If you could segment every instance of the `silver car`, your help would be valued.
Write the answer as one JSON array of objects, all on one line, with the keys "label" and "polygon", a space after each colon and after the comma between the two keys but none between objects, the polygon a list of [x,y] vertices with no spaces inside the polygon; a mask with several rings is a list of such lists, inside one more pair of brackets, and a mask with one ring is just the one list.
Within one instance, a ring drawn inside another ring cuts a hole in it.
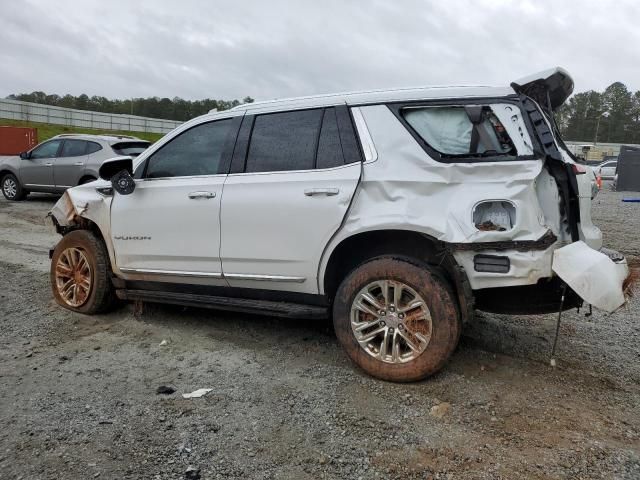
[{"label": "silver car", "polygon": [[30,192],[39,192],[60,193],[71,187],[93,181],[98,178],[98,170],[104,161],[111,158],[124,155],[135,157],[149,146],[150,142],[135,137],[125,136],[76,134],[61,134],[38,145],[31,150],[20,154],[20,156],[0,157],[0,184],[5,198],[16,201],[24,199]]}]

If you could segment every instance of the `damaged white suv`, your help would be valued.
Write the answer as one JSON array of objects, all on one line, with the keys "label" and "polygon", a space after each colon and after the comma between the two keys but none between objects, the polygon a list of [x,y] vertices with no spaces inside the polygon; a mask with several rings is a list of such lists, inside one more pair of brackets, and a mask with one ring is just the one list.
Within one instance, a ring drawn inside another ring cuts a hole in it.
[{"label": "damaged white suv", "polygon": [[173,131],[134,160],[122,156],[102,165],[100,181],[70,189],[54,207],[49,218],[63,237],[52,252],[51,279],[55,300],[67,309],[90,314],[105,311],[118,299],[168,303],[294,317],[333,317],[336,335],[351,359],[371,375],[394,381],[418,380],[439,370],[456,347],[463,323],[472,320],[474,309],[513,313],[555,312],[587,302],[611,312],[624,303],[622,284],[629,272],[624,258],[616,252],[601,250],[601,233],[590,221],[591,186],[587,170],[563,147],[552,114],[572,92],[574,83],[566,71],[558,68],[512,83],[510,87],[436,87],[328,95],[249,104],[196,118]]}]

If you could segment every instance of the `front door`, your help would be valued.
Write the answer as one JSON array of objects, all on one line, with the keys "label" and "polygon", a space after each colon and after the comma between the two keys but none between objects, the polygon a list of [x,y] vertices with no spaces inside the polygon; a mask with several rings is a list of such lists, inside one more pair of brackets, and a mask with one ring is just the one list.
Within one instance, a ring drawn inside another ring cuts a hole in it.
[{"label": "front door", "polygon": [[221,253],[224,275],[231,287],[283,290],[305,293],[318,293],[317,270],[323,249],[340,226],[348,208],[361,174],[361,161],[352,123],[346,107],[331,108],[275,113],[246,117],[239,134],[231,172],[225,183],[221,219],[222,236]]},{"label": "front door", "polygon": [[45,187],[52,188],[54,185],[54,166],[62,141],[54,139],[44,143],[31,150],[30,154],[30,158],[21,160],[20,167],[20,181],[27,189],[31,186],[34,187]]},{"label": "front door", "polygon": [[222,268],[219,256],[220,238],[219,220],[221,195],[227,167],[222,160],[224,147],[232,130],[232,119],[225,119],[196,125],[176,135],[147,158],[133,194],[124,196],[115,192],[111,212],[111,232],[117,267],[124,273],[144,275],[146,280],[169,280],[183,283],[209,281],[214,284],[221,279]]}]

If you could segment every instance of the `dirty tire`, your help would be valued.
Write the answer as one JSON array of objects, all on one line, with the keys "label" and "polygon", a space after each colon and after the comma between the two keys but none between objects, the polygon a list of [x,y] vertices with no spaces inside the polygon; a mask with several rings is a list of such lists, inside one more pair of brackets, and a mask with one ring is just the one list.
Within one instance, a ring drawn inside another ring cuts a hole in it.
[{"label": "dirty tire", "polygon": [[22,200],[27,197],[28,192],[24,189],[15,175],[8,173],[2,177],[0,184],[1,189],[4,196],[7,200],[14,201],[18,201]]},{"label": "dirty tire", "polygon": [[[50,278],[53,295],[58,304],[70,310],[86,314],[102,313],[110,310],[116,305],[117,301],[111,279],[111,268],[108,253],[102,240],[92,232],[87,230],[75,230],[65,235],[55,247],[51,261]],[[62,296],[57,287],[56,280],[56,266],[60,257],[64,251],[71,248],[80,250],[85,256],[90,266],[91,287],[85,302],[78,306],[69,305]]]},{"label": "dirty tire", "polygon": [[[353,362],[369,374],[380,379],[397,382],[408,382],[420,380],[435,373],[441,369],[457,346],[461,329],[459,308],[450,284],[437,269],[419,261],[408,258],[388,256],[373,259],[362,264],[350,273],[342,282],[335,297],[333,308],[333,322],[337,338]],[[369,354],[358,342],[351,326],[351,307],[361,289],[377,280],[388,280],[402,283],[411,288],[423,298],[431,314],[431,337],[424,351],[407,363],[387,363]]]}]

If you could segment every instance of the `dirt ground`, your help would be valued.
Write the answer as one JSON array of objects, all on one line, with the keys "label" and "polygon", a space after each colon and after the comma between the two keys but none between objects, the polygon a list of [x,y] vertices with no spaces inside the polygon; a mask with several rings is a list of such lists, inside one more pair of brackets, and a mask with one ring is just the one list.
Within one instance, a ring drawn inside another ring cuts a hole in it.
[{"label": "dirt ground", "polygon": [[[556,316],[512,317],[479,313],[477,322],[466,329],[459,348],[441,374],[420,383],[403,385],[381,382],[363,374],[351,364],[338,345],[327,321],[287,320],[167,306],[147,306],[142,317],[136,318],[130,305],[107,315],[86,317],[55,306],[49,288],[47,251],[59,238],[43,226],[42,219],[57,197],[36,194],[22,203],[0,203],[0,479],[83,479],[87,478],[176,479],[199,478],[304,479],[330,478],[537,479],[640,479],[640,294],[624,310],[612,315],[571,311],[564,315],[556,369],[548,365]],[[605,190],[594,200],[594,219],[604,232],[606,245],[640,259],[640,204],[621,203],[622,194]],[[180,394],[207,387],[213,390],[202,398],[184,399]],[[440,419],[430,414],[430,408],[445,402],[451,406]],[[177,389],[171,396],[155,393],[162,384]]]}]

